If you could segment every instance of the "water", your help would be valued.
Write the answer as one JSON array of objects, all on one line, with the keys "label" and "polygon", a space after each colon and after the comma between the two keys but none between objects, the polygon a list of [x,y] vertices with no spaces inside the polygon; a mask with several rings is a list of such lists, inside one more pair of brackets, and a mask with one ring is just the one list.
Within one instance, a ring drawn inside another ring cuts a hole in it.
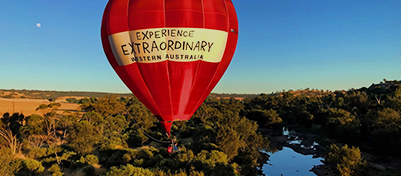
[{"label": "water", "polygon": [[270,156],[268,164],[264,164],[262,169],[264,174],[267,176],[282,176],[280,175],[287,176],[315,176],[314,172],[310,172],[314,165],[321,165],[323,158],[313,158],[312,159],[313,155],[304,155],[297,153],[289,147],[283,147],[283,150],[277,152],[273,154],[272,153],[268,153]]},{"label": "water", "polygon": [[[268,153],[270,156],[269,160],[266,165],[265,163],[262,168],[263,174],[267,176],[315,176],[315,174],[310,171],[314,166],[324,164],[320,161],[324,159],[320,157],[314,158],[313,159],[313,155],[304,155],[296,152],[292,149],[284,146],[283,149],[275,153]],[[288,136],[289,141],[288,139],[287,143],[293,145],[298,145],[305,149],[316,150],[315,146],[320,145],[314,141],[310,146],[301,145],[302,141],[298,136],[298,135],[294,130],[290,131],[289,132],[287,128],[283,128],[283,135]]]}]

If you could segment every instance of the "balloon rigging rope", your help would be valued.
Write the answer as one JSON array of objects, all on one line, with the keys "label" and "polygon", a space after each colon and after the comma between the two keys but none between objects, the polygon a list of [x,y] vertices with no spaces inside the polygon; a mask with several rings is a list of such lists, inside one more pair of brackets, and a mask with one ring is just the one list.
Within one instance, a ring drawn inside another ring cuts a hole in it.
[{"label": "balloon rigging rope", "polygon": [[142,132],[148,137],[157,142],[162,143],[171,143],[171,141],[163,141],[155,138],[151,136],[147,133],[141,128]]},{"label": "balloon rigging rope", "polygon": [[[146,130],[144,130],[138,125],[139,127],[146,136],[157,142],[162,143],[171,143],[171,141],[165,141],[157,139],[153,137],[147,133],[144,131]],[[138,124],[136,121],[135,119],[131,119],[137,124]]]}]

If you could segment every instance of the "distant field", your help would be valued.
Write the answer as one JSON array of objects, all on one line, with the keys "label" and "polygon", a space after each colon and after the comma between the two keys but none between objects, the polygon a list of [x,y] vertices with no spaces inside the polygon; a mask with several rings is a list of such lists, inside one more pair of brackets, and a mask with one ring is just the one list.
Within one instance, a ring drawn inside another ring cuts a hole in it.
[{"label": "distant field", "polygon": [[[49,101],[45,99],[14,99],[0,98],[0,116],[1,118],[3,114],[7,112],[12,113],[21,113],[27,116],[34,114],[36,114],[43,115],[38,111],[36,111],[36,107],[37,108],[42,104],[49,104]],[[70,111],[76,111],[79,105],[78,104],[68,103],[64,100],[69,97],[61,97],[55,101],[59,103],[60,103],[61,107],[59,108],[58,113],[62,114],[65,110]]]},{"label": "distant field", "polygon": [[[93,92],[85,92],[63,91],[50,91],[32,90],[28,90],[0,89],[0,119],[5,112],[14,113],[21,113],[27,116],[34,114],[42,115],[41,112],[35,110],[42,104],[50,104],[49,99],[56,99],[56,102],[62,104],[57,113],[61,114],[65,111],[77,111],[79,105],[77,104],[69,103],[65,100],[68,98],[72,98],[81,99],[87,97],[99,97],[110,96],[110,95],[118,97],[129,97],[134,96],[130,93],[123,94],[115,93]],[[212,98],[224,98],[222,99],[234,98],[240,100],[247,98],[251,98],[257,96],[256,94],[219,94],[213,93],[209,96]]]}]

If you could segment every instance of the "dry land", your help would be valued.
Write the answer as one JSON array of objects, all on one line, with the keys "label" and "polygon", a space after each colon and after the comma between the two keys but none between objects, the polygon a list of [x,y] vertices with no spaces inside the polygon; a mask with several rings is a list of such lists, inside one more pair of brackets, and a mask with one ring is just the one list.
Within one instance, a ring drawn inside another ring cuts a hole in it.
[{"label": "dry land", "polygon": [[[34,114],[38,114],[41,115],[39,111],[36,111],[36,107],[37,108],[42,104],[47,104],[51,103],[48,100],[44,99],[24,99],[20,98],[16,99],[0,98],[0,115],[1,115],[7,112],[10,113],[21,113],[27,116]],[[79,104],[69,103],[66,100],[66,98],[72,98],[70,97],[59,97],[56,101],[56,102],[61,104],[61,106],[57,112],[61,114],[65,111],[77,111]],[[78,99],[83,97],[76,97]]]}]

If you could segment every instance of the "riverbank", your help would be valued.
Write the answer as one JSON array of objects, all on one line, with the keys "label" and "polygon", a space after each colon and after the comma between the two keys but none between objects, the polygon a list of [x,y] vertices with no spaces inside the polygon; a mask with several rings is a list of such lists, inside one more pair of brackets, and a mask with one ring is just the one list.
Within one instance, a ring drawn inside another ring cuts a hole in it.
[{"label": "riverbank", "polygon": [[324,157],[325,151],[326,153],[326,148],[322,146],[315,142],[317,138],[315,134],[311,133],[299,133],[293,130],[289,131],[285,131],[284,130],[283,135],[271,135],[274,134],[271,130],[263,129],[258,130],[266,137],[267,137],[270,142],[270,146],[280,148],[284,147],[282,146],[288,147],[292,149],[296,152],[305,155],[312,155],[315,157]]},{"label": "riverbank", "polygon": [[[313,155],[314,158],[319,157],[323,158],[327,151],[327,149],[324,145],[320,145],[316,141],[322,142],[324,144],[328,145],[332,143],[336,143],[336,141],[331,139],[323,138],[319,135],[309,131],[306,129],[289,130],[283,131],[283,135],[278,135],[271,130],[267,129],[259,129],[258,131],[268,138],[270,142],[270,146],[279,149],[286,147],[290,148],[296,152],[305,155]],[[401,159],[388,156],[376,156],[363,151],[361,151],[362,158],[367,161],[373,173],[381,175],[396,176],[401,175]],[[314,173],[319,176],[332,176],[336,175],[333,166],[323,164],[314,166],[310,171]],[[317,140],[320,138],[322,140]]]},{"label": "riverbank", "polygon": [[[327,149],[317,143],[317,135],[312,133],[304,132],[306,133],[299,133],[293,130],[287,131],[289,130],[283,130],[282,136],[278,134],[269,129],[259,129],[258,131],[264,136],[268,138],[270,142],[270,146],[274,149],[281,150],[285,149],[284,147],[290,148],[292,150],[296,153],[300,154],[304,156],[308,156],[312,155],[312,158],[323,158]],[[311,165],[310,171],[317,175],[325,174],[329,172],[324,165],[315,166]],[[266,164],[270,156],[266,153],[267,157],[260,161]],[[267,164],[271,165],[270,163]]]}]

